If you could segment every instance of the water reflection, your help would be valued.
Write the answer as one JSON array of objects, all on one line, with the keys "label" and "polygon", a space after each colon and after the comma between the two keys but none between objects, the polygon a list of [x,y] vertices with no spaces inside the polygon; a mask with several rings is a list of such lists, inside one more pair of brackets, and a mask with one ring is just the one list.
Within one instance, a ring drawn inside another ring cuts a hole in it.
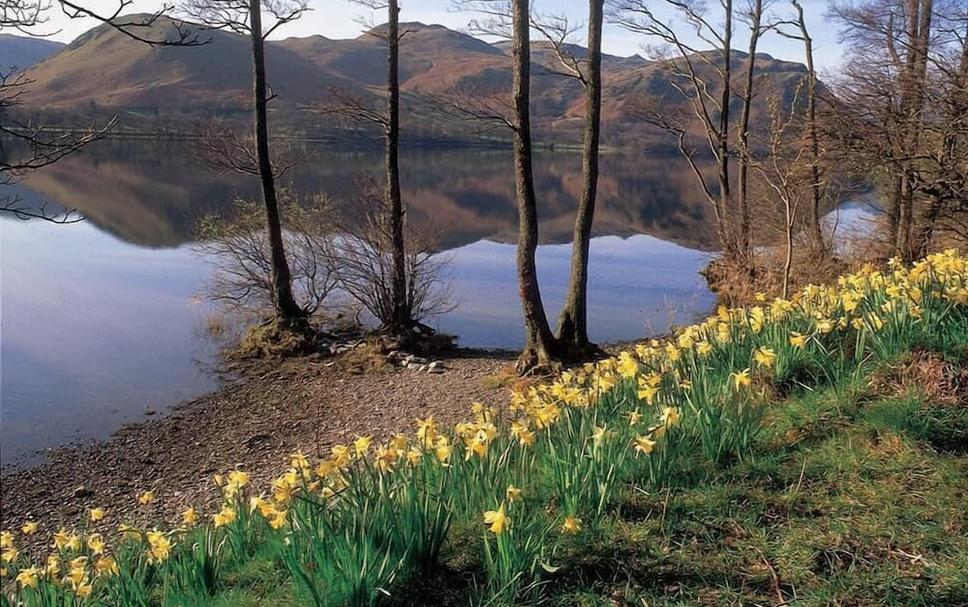
[{"label": "water reflection", "polygon": [[[228,211],[234,197],[254,194],[255,182],[243,177],[211,175],[194,161],[184,144],[103,143],[31,176],[14,191],[30,204],[48,203],[78,209],[90,220],[68,226],[0,219],[2,362],[0,459],[6,465],[37,449],[76,439],[108,436],[121,422],[140,418],[147,406],[157,410],[211,389],[215,383],[195,362],[212,360],[213,345],[199,338],[196,328],[207,310],[197,299],[211,268],[190,250],[194,223],[203,214]],[[682,322],[709,311],[713,299],[697,273],[710,257],[700,250],[710,243],[706,208],[678,160],[609,155],[605,158],[591,256],[589,311],[591,337],[600,341],[633,339],[666,330],[670,322]],[[523,341],[514,267],[516,220],[509,155],[506,151],[429,150],[405,150],[403,177],[411,221],[433,220],[443,231],[458,308],[431,322],[443,331],[457,335],[463,346],[517,348]],[[574,205],[580,184],[577,154],[540,154],[536,182],[540,198],[542,242],[538,253],[541,285],[550,318],[556,318],[566,286]],[[380,154],[372,152],[336,153],[322,150],[315,162],[294,174],[292,186],[301,192],[323,192],[349,201],[359,172],[380,173]]]},{"label": "water reflection", "polygon": [[[128,242],[150,247],[177,246],[193,239],[193,226],[201,214],[227,211],[235,197],[255,197],[258,185],[250,176],[214,175],[195,158],[190,143],[168,142],[103,142],[31,176],[25,184],[39,198],[75,207],[100,228]],[[516,212],[509,150],[432,150],[404,148],[401,159],[403,192],[412,222],[432,220],[443,228],[446,249],[485,239],[510,242],[516,238]],[[595,225],[595,235],[648,234],[694,248],[708,249],[713,243],[707,207],[681,158],[615,154],[603,156]],[[578,154],[545,152],[536,155],[535,185],[540,197],[539,213],[542,243],[570,242],[575,204],[580,188],[580,158]],[[325,146],[307,150],[310,159],[291,173],[289,187],[301,194],[323,192],[340,204],[351,204],[359,175],[382,175],[382,155],[375,151],[341,152]]]}]

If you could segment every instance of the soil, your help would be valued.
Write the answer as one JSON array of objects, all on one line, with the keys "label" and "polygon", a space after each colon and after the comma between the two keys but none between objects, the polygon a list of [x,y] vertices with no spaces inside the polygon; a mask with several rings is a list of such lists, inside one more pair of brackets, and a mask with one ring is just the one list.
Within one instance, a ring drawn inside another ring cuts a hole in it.
[{"label": "soil", "polygon": [[[121,428],[110,440],[81,446],[68,446],[50,451],[44,464],[3,474],[0,490],[0,527],[17,529],[26,519],[41,521],[41,532],[33,536],[43,541],[56,529],[78,527],[86,518],[87,509],[97,506],[107,509],[108,515],[98,530],[115,530],[119,523],[175,524],[188,505],[209,512],[219,497],[211,477],[238,467],[249,472],[257,485],[263,486],[288,466],[288,455],[298,449],[311,456],[327,455],[331,444],[350,441],[359,433],[383,438],[396,432],[412,432],[415,418],[431,415],[445,425],[467,418],[470,403],[478,400],[498,407],[506,403],[508,368],[513,368],[513,354],[461,350],[441,359],[446,371],[435,374],[391,367],[359,372],[350,355],[334,358],[306,357],[256,366],[217,391],[175,407],[162,417]],[[136,496],[149,489],[155,490],[156,500],[148,506],[140,506]]]}]

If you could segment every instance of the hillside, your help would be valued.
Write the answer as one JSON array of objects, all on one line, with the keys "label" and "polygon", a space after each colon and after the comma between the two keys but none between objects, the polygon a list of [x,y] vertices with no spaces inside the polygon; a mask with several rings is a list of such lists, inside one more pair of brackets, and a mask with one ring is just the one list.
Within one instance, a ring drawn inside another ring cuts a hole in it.
[{"label": "hillside", "polygon": [[62,43],[42,38],[37,38],[0,33],[0,69],[6,70],[15,68],[19,71],[30,67],[62,49],[66,45]]},{"label": "hillside", "polygon": [[[153,121],[186,125],[185,121],[244,116],[251,79],[247,40],[235,33],[219,31],[201,33],[211,41],[200,48],[150,47],[136,42],[104,25],[91,30],[28,71],[33,84],[23,99],[32,112],[61,123],[120,114],[122,127],[150,129]],[[450,134],[463,138],[471,128],[454,117],[438,117],[432,109],[457,96],[503,99],[511,83],[509,48],[505,43],[492,44],[437,24],[403,23],[406,34],[401,47],[401,74],[405,127],[411,136],[438,138]],[[383,94],[386,54],[377,29],[353,39],[331,39],[321,36],[273,41],[267,45],[268,72],[274,95],[275,125],[280,130],[313,136],[336,133],[347,125],[305,109],[325,102],[339,88],[377,104]],[[608,55],[604,58],[605,140],[612,143],[640,142],[651,133],[632,114],[629,106],[649,97],[660,99],[666,109],[688,111],[687,104],[671,86],[668,68],[637,56],[625,58]],[[584,103],[579,83],[549,70],[555,60],[546,43],[534,44],[532,72],[534,121],[540,135],[562,142],[576,142]],[[765,88],[753,110],[763,112],[772,93],[790,99],[804,68],[798,63],[782,62],[761,54],[758,68]],[[152,37],[164,37],[173,22],[159,19]],[[735,52],[735,69],[739,73],[747,55]],[[577,45],[571,50],[579,56],[586,51]]]}]

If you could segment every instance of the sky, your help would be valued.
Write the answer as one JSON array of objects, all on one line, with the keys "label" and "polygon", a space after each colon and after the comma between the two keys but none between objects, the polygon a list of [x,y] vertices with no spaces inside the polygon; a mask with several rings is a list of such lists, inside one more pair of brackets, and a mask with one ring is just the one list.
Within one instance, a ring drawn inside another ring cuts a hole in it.
[{"label": "sky", "polygon": [[[357,36],[361,32],[360,17],[382,23],[381,15],[347,0],[308,0],[311,11],[299,20],[278,31],[274,38],[320,34],[330,38],[348,38]],[[838,43],[836,25],[824,20],[829,0],[802,0],[808,26],[814,40],[816,64],[823,70],[836,68],[840,62],[840,47]],[[474,13],[456,11],[452,7],[452,0],[401,0],[401,20],[441,24],[456,30],[464,30]],[[606,25],[603,40],[604,51],[615,55],[626,56],[643,53],[644,38],[613,25]],[[50,11],[50,19],[43,27],[44,33],[55,32],[53,39],[68,42],[97,24],[89,19],[70,19],[58,9]],[[567,15],[572,23],[584,24],[584,16],[587,12],[587,3],[583,0],[534,0],[534,10],[546,14]],[[771,34],[761,41],[760,50],[779,59],[802,62],[802,47],[800,43]],[[160,0],[134,0],[126,12],[147,12],[157,10],[164,3]],[[82,0],[84,6],[106,13],[116,10],[118,0]],[[668,21],[675,15],[671,10],[660,10],[663,2],[659,0],[652,0],[657,10]],[[787,0],[773,0],[776,12],[782,15],[787,9]],[[738,34],[733,47],[743,49],[749,40]],[[583,36],[579,34],[573,41],[582,44]]]}]

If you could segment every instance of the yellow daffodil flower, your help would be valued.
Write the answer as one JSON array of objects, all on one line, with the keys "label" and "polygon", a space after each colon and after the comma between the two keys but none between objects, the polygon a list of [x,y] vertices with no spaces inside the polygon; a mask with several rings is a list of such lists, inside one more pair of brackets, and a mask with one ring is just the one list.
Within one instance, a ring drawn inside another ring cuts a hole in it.
[{"label": "yellow daffodil flower", "polygon": [[581,519],[573,516],[566,516],[562,525],[561,530],[564,534],[576,534],[580,532],[582,527],[581,524]]},{"label": "yellow daffodil flower", "polygon": [[503,503],[502,503],[497,511],[486,511],[483,516],[484,524],[489,525],[488,529],[497,536],[503,533],[510,522],[506,514],[505,507]]}]

